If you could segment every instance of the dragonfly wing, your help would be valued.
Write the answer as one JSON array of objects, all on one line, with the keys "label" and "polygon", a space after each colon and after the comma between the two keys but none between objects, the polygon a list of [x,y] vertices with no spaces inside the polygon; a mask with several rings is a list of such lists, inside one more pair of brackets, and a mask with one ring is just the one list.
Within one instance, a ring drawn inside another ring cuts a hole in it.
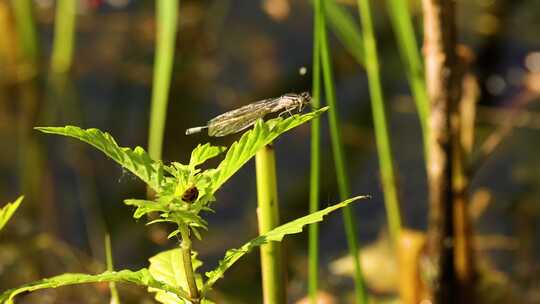
[{"label": "dragonfly wing", "polygon": [[268,112],[268,111],[262,108],[257,111],[252,112],[248,112],[241,116],[238,116],[224,120],[210,121],[208,125],[208,135],[217,137],[224,136],[235,133],[239,132],[251,126],[260,118],[264,117]]},{"label": "dragonfly wing", "polygon": [[237,117],[242,117],[251,113],[256,112],[269,108],[275,99],[267,99],[258,101],[241,107],[237,109],[229,111],[218,116],[217,116],[209,121],[208,124],[217,123],[224,121],[233,119]]}]

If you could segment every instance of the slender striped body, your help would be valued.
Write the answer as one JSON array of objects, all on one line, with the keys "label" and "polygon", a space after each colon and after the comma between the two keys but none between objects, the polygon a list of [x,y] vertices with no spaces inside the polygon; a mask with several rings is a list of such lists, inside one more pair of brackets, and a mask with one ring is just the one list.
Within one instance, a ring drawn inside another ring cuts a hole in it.
[{"label": "slender striped body", "polygon": [[299,94],[289,93],[276,98],[266,99],[249,104],[237,109],[222,114],[208,121],[206,126],[190,128],[186,130],[186,135],[197,133],[208,128],[208,135],[218,137],[227,135],[239,132],[253,125],[259,119],[271,113],[282,112],[289,112],[297,109],[301,111],[305,105],[309,103],[311,99],[310,95],[306,92]]}]

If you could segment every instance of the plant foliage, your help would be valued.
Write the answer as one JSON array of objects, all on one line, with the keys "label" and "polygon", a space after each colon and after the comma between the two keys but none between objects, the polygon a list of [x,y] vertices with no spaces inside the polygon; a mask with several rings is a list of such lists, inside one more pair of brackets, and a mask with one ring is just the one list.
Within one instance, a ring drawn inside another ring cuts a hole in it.
[{"label": "plant foliage", "polygon": [[300,233],[305,225],[322,221],[324,216],[357,200],[364,198],[366,196],[357,196],[308,215],[279,226],[264,234],[260,235],[237,249],[232,249],[227,251],[224,258],[219,263],[216,269],[206,273],[208,280],[204,283],[203,293],[209,290],[216,281],[223,276],[223,273],[235,263],[239,259],[254,248],[272,241],[281,241],[285,235]]},{"label": "plant foliage", "polygon": [[[190,160],[187,165],[176,162],[167,165],[152,159],[143,148],[139,147],[133,149],[119,146],[111,135],[96,129],[83,129],[74,126],[58,127],[38,127],[37,130],[47,133],[73,137],[92,145],[142,180],[156,192],[156,200],[126,199],[124,204],[135,207],[134,217],[139,218],[151,212],[159,212],[159,218],[148,223],[167,222],[177,224],[178,228],[171,233],[169,237],[176,235],[180,232],[179,227],[186,224],[196,237],[200,239],[200,229],[207,229],[207,223],[200,215],[200,211],[209,211],[211,202],[215,201],[214,193],[262,147],[270,143],[281,134],[312,119],[328,109],[324,108],[304,115],[293,115],[287,118],[280,117],[264,122],[260,120],[256,123],[253,129],[245,133],[237,142],[233,143],[218,167],[202,171],[198,167],[209,159],[215,157],[224,152],[227,148],[214,146],[209,143],[197,146],[192,152]],[[181,199],[183,194],[195,187],[197,194],[197,198],[187,203]]]},{"label": "plant foliage", "polygon": [[158,192],[161,190],[161,186],[164,182],[163,177],[163,166],[161,162],[152,160],[142,147],[137,147],[134,149],[118,146],[114,138],[109,134],[96,129],[87,129],[85,130],[75,126],[67,126],[63,127],[36,127],[35,129],[45,133],[60,135],[76,138],[93,146],[102,152],[110,158],[135,175],[143,181],[155,191]]},{"label": "plant foliage", "polygon": [[[141,146],[134,149],[119,146],[110,134],[94,129],[83,129],[74,126],[58,127],[40,127],[36,129],[45,133],[61,135],[76,138],[93,146],[138,177],[156,192],[154,200],[138,199],[127,199],[124,204],[135,207],[134,218],[139,218],[152,212],[157,212],[160,216],[147,224],[159,222],[169,222],[175,224],[176,228],[168,237],[181,234],[184,241],[191,233],[200,239],[200,229],[207,229],[207,223],[201,216],[201,211],[210,211],[215,192],[236,172],[263,147],[269,144],[281,134],[316,117],[329,108],[323,108],[304,115],[293,115],[287,118],[280,117],[264,122],[260,119],[252,130],[248,131],[228,149],[209,144],[199,145],[193,150],[188,165],[175,162],[168,164],[153,160]],[[253,248],[271,241],[281,241],[285,235],[299,233],[305,225],[321,221],[325,215],[363,197],[356,197],[280,226],[250,241],[238,249],[229,250],[215,270],[208,272],[206,283],[196,271],[202,264],[191,250],[191,264],[195,277],[197,288],[202,290],[202,299],[190,299],[189,287],[185,262],[182,249],[175,249],[162,252],[151,258],[149,268],[136,271],[124,270],[116,272],[108,271],[98,275],[78,274],[66,274],[35,282],[7,291],[0,295],[0,303],[12,303],[14,297],[19,294],[45,288],[53,288],[73,284],[97,282],[127,282],[147,286],[150,292],[156,293],[156,300],[162,303],[213,303],[205,298],[206,294],[229,267]],[[203,170],[198,167],[208,160],[218,156],[227,150],[225,157],[216,168]]]},{"label": "plant foliage", "polygon": [[18,208],[22,202],[24,196],[20,196],[20,197],[16,199],[16,201],[12,203],[8,203],[2,208],[0,208],[0,230],[4,229],[3,228]]},{"label": "plant foliage", "polygon": [[157,280],[153,278],[148,269],[143,269],[136,271],[124,270],[116,272],[107,271],[101,274],[95,275],[76,273],[68,273],[34,282],[12,289],[6,291],[0,295],[0,303],[13,304],[14,297],[23,293],[49,288],[55,288],[63,286],[86,283],[107,282],[123,282],[146,286],[168,291],[181,297],[188,297],[187,293]]},{"label": "plant foliage", "polygon": [[[179,289],[184,290],[188,290],[188,285],[187,285],[181,251],[178,247],[177,249],[167,250],[156,255],[149,259],[150,263],[149,270],[152,276],[157,280]],[[162,303],[168,304],[185,303],[184,299],[183,299],[176,294],[162,289],[158,289],[150,287],[148,291],[156,293],[156,300]],[[202,265],[202,262],[196,258],[196,254],[192,254],[192,264],[195,271],[198,268]],[[200,288],[202,284],[201,275],[197,275],[197,284]]]}]

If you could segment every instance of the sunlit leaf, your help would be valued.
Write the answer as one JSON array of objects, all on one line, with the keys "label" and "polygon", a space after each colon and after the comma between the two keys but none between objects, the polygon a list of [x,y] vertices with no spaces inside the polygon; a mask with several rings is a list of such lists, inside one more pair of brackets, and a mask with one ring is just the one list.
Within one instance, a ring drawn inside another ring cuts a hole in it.
[{"label": "sunlit leaf", "polygon": [[327,107],[302,115],[293,115],[285,119],[280,117],[266,121],[258,120],[253,129],[246,132],[237,142],[233,143],[228,150],[224,160],[219,165],[215,172],[215,176],[213,182],[213,192],[218,189],[237,171],[263,147],[271,142],[283,133],[308,121],[322,114],[329,107]]},{"label": "sunlit leaf", "polygon": [[137,147],[133,150],[129,148],[119,146],[111,135],[96,129],[84,129],[74,126],[66,126],[64,127],[36,127],[35,129],[45,133],[61,135],[76,138],[93,146],[102,152],[142,180],[154,190],[158,192],[161,190],[161,186],[164,181],[163,176],[163,166],[160,162],[152,160],[143,148]]},{"label": "sunlit leaf", "polygon": [[14,304],[13,299],[19,294],[30,292],[42,289],[52,288],[56,288],[69,285],[102,282],[119,282],[132,283],[137,285],[141,285],[167,291],[179,297],[189,298],[187,293],[177,287],[173,287],[170,285],[159,281],[154,278],[147,269],[143,269],[136,271],[124,270],[116,272],[110,271],[95,275],[75,273],[69,273],[33,282],[20,287],[8,290],[0,295],[0,303],[9,304]]},{"label": "sunlit leaf", "polygon": [[123,201],[125,202],[124,203],[129,206],[133,206],[137,207],[137,208],[134,213],[133,218],[137,219],[141,218],[144,215],[151,212],[158,212],[158,211],[162,212],[167,211],[166,206],[155,201],[144,200],[138,199],[127,199]]},{"label": "sunlit leaf", "polygon": [[207,160],[217,156],[226,150],[226,147],[212,146],[209,142],[204,145],[199,145],[192,151],[189,165],[193,168],[203,163]]},{"label": "sunlit leaf", "polygon": [[237,249],[228,250],[216,269],[205,274],[209,278],[205,283],[203,289],[203,294],[210,290],[214,283],[223,276],[224,272],[230,267],[239,259],[254,248],[272,241],[281,241],[284,236],[301,232],[304,226],[310,224],[322,221],[324,216],[355,201],[367,197],[365,196],[357,196],[308,215],[297,219],[275,228],[268,232],[259,236],[245,244],[241,247]]},{"label": "sunlit leaf", "polygon": [[2,208],[0,208],[0,230],[2,230],[5,225],[9,220],[20,205],[24,197],[25,196],[20,196],[20,197],[16,199],[16,201],[12,203],[8,203]]},{"label": "sunlit leaf", "polygon": [[[188,290],[188,285],[185,276],[184,266],[181,249],[178,248],[162,252],[154,256],[149,259],[150,263],[149,270],[151,274],[155,279],[175,288],[180,288],[183,290]],[[149,288],[149,291],[156,293],[155,297],[157,301],[167,304],[176,304],[191,303],[184,300],[176,294],[162,289]],[[193,253],[192,258],[193,271],[202,265],[202,262],[196,258],[196,253]],[[198,277],[197,282],[198,285],[202,285],[200,275],[195,275]]]}]

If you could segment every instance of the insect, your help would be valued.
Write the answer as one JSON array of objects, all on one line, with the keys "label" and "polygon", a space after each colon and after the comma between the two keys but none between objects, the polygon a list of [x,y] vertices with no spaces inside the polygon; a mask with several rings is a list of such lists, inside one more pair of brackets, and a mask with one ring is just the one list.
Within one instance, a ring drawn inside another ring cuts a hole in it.
[{"label": "insect", "polygon": [[208,128],[208,136],[220,137],[239,132],[251,126],[260,118],[262,118],[268,114],[281,111],[289,113],[295,109],[302,110],[304,106],[310,102],[311,96],[306,92],[299,94],[289,93],[276,98],[260,100],[220,115],[210,120],[205,126],[190,128],[186,130],[186,135],[197,133]]}]

